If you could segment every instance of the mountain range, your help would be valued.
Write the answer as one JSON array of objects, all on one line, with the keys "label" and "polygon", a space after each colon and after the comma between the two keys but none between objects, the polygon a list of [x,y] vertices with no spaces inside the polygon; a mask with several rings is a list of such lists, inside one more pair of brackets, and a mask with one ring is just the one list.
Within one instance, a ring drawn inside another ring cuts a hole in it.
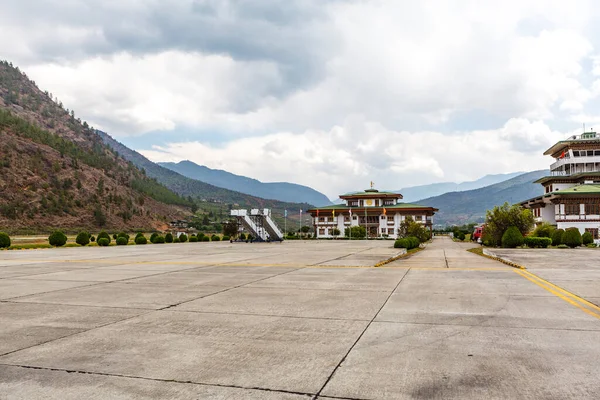
[{"label": "mountain range", "polygon": [[288,202],[294,202],[307,203],[316,206],[324,206],[332,204],[325,195],[309,187],[297,184],[285,182],[262,182],[252,178],[238,175],[222,170],[212,169],[187,160],[176,163],[169,163],[171,162],[158,163],[159,165],[176,172],[184,176],[226,189],[232,190],[266,199],[273,199]]},{"label": "mountain range", "polygon": [[532,182],[548,174],[549,170],[538,170],[518,175],[510,179],[477,189],[458,192],[450,192],[437,196],[427,198],[417,201],[417,203],[434,207],[439,209],[434,218],[434,223],[441,226],[456,225],[472,222],[484,222],[486,211],[497,205],[501,205],[505,202],[512,204],[543,194],[543,186]]},{"label": "mountain range", "polygon": [[448,192],[458,192],[476,189],[502,182],[523,174],[525,172],[513,172],[515,173],[501,174],[494,174],[488,175],[473,181],[461,182],[463,183],[447,182],[437,183],[408,187],[394,191],[402,194],[404,202],[413,202],[427,198],[441,195]]}]

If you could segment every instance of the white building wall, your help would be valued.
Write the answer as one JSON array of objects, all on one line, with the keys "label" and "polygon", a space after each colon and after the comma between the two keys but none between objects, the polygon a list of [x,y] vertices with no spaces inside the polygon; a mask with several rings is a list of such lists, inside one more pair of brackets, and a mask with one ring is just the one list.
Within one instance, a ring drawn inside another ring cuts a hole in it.
[{"label": "white building wall", "polygon": [[556,209],[554,205],[552,204],[547,204],[546,207],[541,208],[541,214],[542,220],[551,224],[554,225],[556,224],[555,213],[556,215]]}]

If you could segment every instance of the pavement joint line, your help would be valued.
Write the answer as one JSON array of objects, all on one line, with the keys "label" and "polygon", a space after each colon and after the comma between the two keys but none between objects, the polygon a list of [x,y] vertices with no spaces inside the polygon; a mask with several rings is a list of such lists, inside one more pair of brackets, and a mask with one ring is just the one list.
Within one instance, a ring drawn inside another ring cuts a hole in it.
[{"label": "pavement joint line", "polygon": [[449,268],[448,260],[444,249],[443,251],[444,257],[446,268]]},{"label": "pavement joint line", "polygon": [[[593,332],[600,332],[600,329],[569,328],[541,327],[529,326],[517,326],[495,325],[469,324],[461,323],[453,324],[438,322],[421,322],[401,321],[381,320],[377,320],[373,323],[398,324],[421,325],[436,326],[461,327],[495,328],[509,329],[532,330],[538,330],[561,331]],[[489,316],[483,316],[486,318],[489,320]]]},{"label": "pavement joint line", "polygon": [[294,319],[313,320],[341,321],[369,322],[369,319],[345,318],[314,317],[298,316],[285,315],[277,314],[264,314],[248,313],[226,312],[214,311],[192,310],[168,309],[170,310],[152,310],[155,311],[180,312],[187,313],[203,314],[220,315],[254,316],[261,317],[288,318]]},{"label": "pavement joint line", "polygon": [[142,312],[138,314],[104,324],[92,327],[88,329],[83,329],[78,332],[76,332],[63,336],[54,338],[29,346],[15,350],[0,354],[0,358],[17,352],[30,349],[34,347],[40,346],[51,342],[68,338],[77,335],[108,326],[126,321],[135,318],[148,314],[156,311],[154,310],[145,310],[148,312]]},{"label": "pavement joint line", "polygon": [[339,369],[365,333],[375,320],[381,311],[390,300],[392,295],[410,272],[409,268],[404,275],[400,279],[396,285],[394,289],[387,297],[379,309],[367,324],[363,330],[339,362],[334,368],[329,376],[323,385],[312,399],[314,400],[318,399],[322,392],[333,378],[338,369]]},{"label": "pavement joint line", "polygon": [[137,379],[149,381],[168,383],[187,384],[215,387],[240,389],[247,390],[253,390],[277,393],[281,393],[299,395],[308,397],[315,395],[312,393],[291,391],[279,389],[274,389],[258,387],[248,387],[237,385],[229,385],[225,384],[209,383],[190,381],[185,381],[173,379],[155,378],[131,375],[89,371],[72,369],[67,369],[51,367],[45,367],[15,364],[9,364],[0,362],[0,366],[4,366],[17,367],[27,369],[51,371],[57,372],[76,373],[80,374],[122,378]]},{"label": "pavement joint line", "polygon": [[350,257],[350,256],[365,252],[370,250],[377,249],[376,247],[368,247],[368,248],[361,250],[353,252],[354,253],[345,254],[341,256],[326,260],[317,262],[318,263],[312,264],[310,265],[312,266],[316,266],[327,262],[339,260]]},{"label": "pavement joint line", "polygon": [[234,286],[217,292],[201,296],[197,298],[192,299],[180,302],[181,303],[174,304],[161,308],[156,311],[159,311],[169,309],[189,302],[208,297],[216,295],[222,293],[251,284],[289,273],[302,269],[303,268],[298,268],[290,271],[286,271],[278,274],[273,275],[269,275],[265,277],[249,282],[239,285]]},{"label": "pavement joint line", "polygon": [[533,273],[529,271],[522,271],[526,274],[549,286],[570,297],[582,304],[593,309],[600,311],[600,307],[571,292],[548,281]]},{"label": "pavement joint line", "polygon": [[156,311],[156,309],[152,308],[131,307],[115,306],[86,305],[82,304],[57,303],[33,302],[13,301],[9,299],[4,300],[0,300],[0,303],[5,303],[23,305],[34,304],[38,305],[59,306],[77,307],[98,308],[103,308],[125,310],[135,310],[152,311]]},{"label": "pavement joint line", "polygon": [[[520,271],[514,271],[518,274],[532,282],[551,293],[574,306],[580,309],[590,315],[600,320],[600,314],[586,308],[587,304],[595,306],[591,308],[598,308],[598,307],[582,299],[574,294],[556,286],[540,278],[533,274],[530,276]],[[578,303],[581,301],[582,304]]]}]

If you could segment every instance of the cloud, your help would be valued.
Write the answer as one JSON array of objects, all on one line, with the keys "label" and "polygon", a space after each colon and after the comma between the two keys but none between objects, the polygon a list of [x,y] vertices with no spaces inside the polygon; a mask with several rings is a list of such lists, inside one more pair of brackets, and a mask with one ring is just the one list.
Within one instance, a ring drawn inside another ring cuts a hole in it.
[{"label": "cloud", "polygon": [[541,153],[565,134],[553,131],[542,122],[523,119],[510,119],[500,129],[470,132],[460,135],[448,135],[432,131],[397,131],[386,129],[379,123],[362,120],[354,117],[348,119],[344,125],[336,126],[328,131],[311,130],[296,134],[284,132],[257,137],[235,139],[219,147],[196,141],[156,146],[140,152],[154,161],[174,161],[189,160],[211,168],[224,169],[237,174],[253,177],[265,181],[290,181],[314,187],[333,198],[340,193],[364,188],[373,179],[379,188],[394,189],[435,181],[462,181],[487,174],[549,168],[550,160]]},{"label": "cloud", "polygon": [[[0,25],[3,29],[0,53],[17,64],[42,87],[57,96],[81,118],[119,138],[138,136],[147,143],[145,153],[156,159],[190,159],[215,167],[267,180],[290,180],[316,187],[330,194],[353,189],[345,180],[378,181],[390,188],[443,180],[468,180],[485,174],[547,167],[540,152],[577,124],[594,120],[600,92],[600,69],[598,12],[593,1],[570,2],[543,0],[491,2],[455,1],[422,2],[383,0],[359,1],[296,1],[260,2],[213,0],[185,0],[169,3],[156,0],[72,0],[61,2],[46,0],[7,1],[0,8]],[[153,132],[170,133],[171,143],[157,148]],[[189,142],[183,143],[176,137],[185,131]]]}]

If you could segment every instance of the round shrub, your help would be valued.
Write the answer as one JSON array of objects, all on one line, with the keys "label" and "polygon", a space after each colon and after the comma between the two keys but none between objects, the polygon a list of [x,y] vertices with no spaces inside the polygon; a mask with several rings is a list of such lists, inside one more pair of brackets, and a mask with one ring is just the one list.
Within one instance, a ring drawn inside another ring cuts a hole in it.
[{"label": "round shrub", "polygon": [[49,239],[49,244],[56,247],[64,246],[65,245],[67,241],[67,237],[66,236],[63,232],[59,231],[55,231],[49,236],[48,241]]},{"label": "round shrub", "polygon": [[196,235],[199,241],[201,241],[201,238],[205,236],[205,234],[201,232],[200,232]]},{"label": "round shrub", "polygon": [[556,229],[552,234],[551,238],[552,240],[552,244],[553,246],[557,246],[563,243],[562,240],[562,235],[564,234],[564,230],[562,229]]},{"label": "round shrub", "polygon": [[404,248],[408,250],[410,246],[410,242],[405,238],[400,238],[402,239],[397,239],[394,243],[394,248]]},{"label": "round shrub", "polygon": [[76,243],[82,246],[85,246],[89,244],[90,240],[90,236],[88,232],[83,231],[79,233],[76,238]]},{"label": "round shrub", "polygon": [[182,243],[184,243],[188,241],[188,238],[186,234],[181,234],[179,237],[179,241]]},{"label": "round shrub", "polygon": [[122,236],[118,236],[116,240],[116,244],[120,246],[129,244],[128,243],[128,239],[127,238]]},{"label": "round shrub", "polygon": [[230,240],[230,236],[226,235],[225,234],[222,238],[223,241],[228,241]]},{"label": "round shrub", "polygon": [[153,232],[150,237],[150,242],[152,243],[156,243],[156,238],[160,235],[158,234],[159,233]]},{"label": "round shrub", "polygon": [[594,241],[592,234],[589,232],[585,232],[582,236],[582,244],[587,246],[588,244],[592,244]]},{"label": "round shrub", "polygon": [[178,237],[174,237],[173,242],[174,243],[179,243],[181,242],[179,238]]},{"label": "round shrub", "polygon": [[139,237],[140,237],[144,236],[143,232],[138,232],[135,237],[137,239]]},{"label": "round shrub", "polygon": [[168,243],[173,243],[173,241],[174,239],[172,234],[171,233],[167,233],[165,237],[165,242]]},{"label": "round shrub", "polygon": [[198,242],[198,238],[197,237],[192,235],[191,237],[190,235],[189,241],[190,243],[194,242]]},{"label": "round shrub", "polygon": [[220,237],[216,235],[212,235],[211,240],[212,241],[220,241],[221,239]]},{"label": "round shrub", "polygon": [[121,232],[117,234],[117,240],[120,237],[125,237],[129,242],[130,236],[131,235],[129,235],[124,232]]},{"label": "round shrub", "polygon": [[565,244],[560,244],[556,247],[560,249],[566,249],[570,247]]},{"label": "round shrub", "polygon": [[570,228],[566,230],[562,236],[562,243],[566,245],[571,248],[574,248],[582,245],[582,237],[579,231],[579,229],[575,228]]},{"label": "round shrub", "polygon": [[97,240],[101,240],[99,239],[103,238],[107,239],[109,244],[111,243],[111,238],[107,232],[103,231],[99,233],[97,237]]},{"label": "round shrub", "polygon": [[587,244],[586,247],[590,248],[594,248],[598,247],[597,244],[593,243],[589,243],[591,244]]},{"label": "round shrub", "polygon": [[91,237],[90,235],[90,242],[95,242],[96,241],[96,237],[92,235]]},{"label": "round shrub", "polygon": [[97,241],[98,246],[100,246],[104,247],[109,246],[110,242],[110,238],[102,237],[103,238],[99,238]]},{"label": "round shrub", "polygon": [[165,242],[165,238],[166,237],[162,236],[159,235],[155,237],[155,242],[153,243],[158,244],[164,244]]},{"label": "round shrub", "polygon": [[514,248],[518,246],[522,246],[524,242],[523,236],[519,230],[516,226],[510,226],[505,232],[502,237],[502,247],[507,248]]},{"label": "round shrub", "polygon": [[10,239],[9,235],[3,232],[0,232],[0,248],[6,248],[10,247],[11,243],[11,239]]},{"label": "round shrub", "polygon": [[202,236],[201,241],[204,242],[208,242],[210,241],[210,237],[206,236]]},{"label": "round shrub", "polygon": [[246,236],[246,240],[252,242],[254,239],[252,235],[251,234],[247,234]]},{"label": "round shrub", "polygon": [[246,240],[246,236],[245,233],[241,233],[239,237],[240,237],[241,240]]},{"label": "round shrub", "polygon": [[139,233],[137,237],[136,235],[135,241],[136,245],[143,245],[147,244],[147,240],[145,236],[141,235],[140,237]]},{"label": "round shrub", "polygon": [[411,245],[411,249],[419,247],[420,243],[420,241],[417,237],[413,236],[409,236],[407,239],[410,241]]}]

